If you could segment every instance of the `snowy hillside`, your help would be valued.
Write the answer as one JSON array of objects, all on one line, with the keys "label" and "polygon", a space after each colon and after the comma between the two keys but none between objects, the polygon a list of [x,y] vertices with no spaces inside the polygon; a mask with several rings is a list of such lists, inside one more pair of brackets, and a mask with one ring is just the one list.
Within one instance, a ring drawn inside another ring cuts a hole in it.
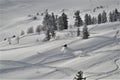
[{"label": "snowy hillside", "polygon": [[[44,31],[43,33],[42,31],[40,35],[35,33],[29,34],[26,33],[29,27],[33,27],[34,32],[37,26],[42,24],[43,16],[39,15],[37,16],[37,20],[33,20],[32,17],[36,15],[37,12],[41,14],[45,12],[45,8],[49,10],[49,12],[53,12],[58,15],[60,15],[62,10],[65,9],[65,12],[68,16],[69,25],[73,25],[74,21],[73,15],[76,10],[80,10],[81,11],[81,15],[82,19],[86,13],[92,14],[90,15],[95,16],[97,15],[104,10],[108,13],[116,8],[120,11],[120,0],[0,0],[0,80],[18,80],[16,79],[25,80],[34,79],[41,80],[73,80],[78,71],[83,71],[84,77],[86,77],[86,80],[119,80],[120,78],[120,21],[112,22],[108,22],[103,24],[99,24],[89,25],[88,28],[90,35],[89,39],[87,39],[83,40],[81,36],[80,37],[76,37],[76,32],[77,28],[76,27],[72,27],[71,29],[60,31],[56,31],[56,38],[46,42],[42,41],[45,37]],[[62,48],[64,44],[68,44],[68,48],[66,49],[65,54],[62,50]],[[17,39],[12,36],[16,35],[14,36],[20,36],[20,41],[18,45],[17,40]],[[11,44],[10,46],[8,40],[4,40],[9,37],[13,37],[11,40]],[[21,30],[25,31],[25,35],[20,35]],[[103,8],[99,9],[95,8],[99,6],[103,6]],[[95,12],[92,10],[96,9],[96,11]],[[29,15],[33,16],[31,17],[27,16]]]},{"label": "snowy hillside", "polygon": [[[16,44],[10,45],[9,46],[7,42],[1,42],[0,45],[0,78],[5,79],[26,79],[42,79],[40,80],[47,79],[51,79],[51,80],[55,79],[72,80],[76,73],[81,70],[84,72],[84,76],[86,76],[88,80],[94,80],[92,79],[99,80],[104,80],[108,79],[113,80],[119,80],[120,78],[120,73],[119,69],[120,63],[120,45],[116,42],[120,41],[120,37],[117,39],[114,37],[116,33],[117,30],[120,30],[120,22],[117,22],[113,23],[108,23],[99,25],[95,25],[89,26],[90,30],[91,36],[88,40],[81,40],[83,39],[77,37],[73,38],[65,38],[57,40],[53,40],[49,42],[45,43],[46,42],[41,42],[41,40],[38,42],[34,41],[37,39],[34,37],[41,37],[37,35],[33,35],[32,37],[28,36],[25,37],[21,39],[22,41],[20,42],[24,42],[26,43],[22,43],[15,45]],[[67,43],[69,47],[69,48],[65,54],[61,51],[61,46],[66,43]],[[58,33],[60,37],[64,36],[62,34]],[[65,36],[66,31],[65,33],[63,33]],[[27,39],[27,43],[25,42]]]},{"label": "snowy hillside", "polygon": [[[0,23],[1,21],[0,26],[0,41],[4,39],[6,37],[11,36],[15,34],[16,34],[18,35],[18,31],[20,34],[20,31],[24,29],[26,31],[27,28],[32,26],[34,27],[41,24],[42,20],[42,16],[39,16],[39,20],[35,21],[31,20],[31,18],[27,16],[30,15],[36,15],[37,12],[42,13],[46,12],[45,11],[45,9],[49,9],[50,12],[54,12],[55,14],[60,15],[62,10],[65,9],[65,13],[67,13],[69,20],[69,25],[72,24],[73,26],[74,20],[73,15],[76,10],[80,10],[81,12],[81,17],[84,18],[84,14],[87,13],[89,13],[93,15],[98,15],[98,13],[103,11],[104,10],[109,11],[107,12],[114,10],[112,9],[118,8],[120,11],[120,1],[118,0],[86,0],[59,0],[61,1],[55,0],[23,0],[0,0]],[[95,8],[99,6],[103,6],[103,9],[99,9],[94,12],[93,11],[94,7]],[[12,31],[13,30],[15,31]]]}]

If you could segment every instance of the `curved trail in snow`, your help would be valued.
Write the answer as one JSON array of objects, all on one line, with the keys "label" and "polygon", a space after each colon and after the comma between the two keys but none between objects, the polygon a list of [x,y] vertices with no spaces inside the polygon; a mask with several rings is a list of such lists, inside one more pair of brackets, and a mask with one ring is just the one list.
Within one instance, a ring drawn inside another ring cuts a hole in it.
[{"label": "curved trail in snow", "polygon": [[[113,62],[114,65],[117,67],[115,69],[112,70],[107,72],[101,72],[101,73],[90,73],[91,74],[94,74],[90,76],[87,76],[87,78],[90,78],[90,77],[97,77],[98,76],[98,78],[95,79],[95,80],[99,80],[106,77],[109,77],[110,75],[120,72],[119,69],[120,69],[119,65],[117,64],[117,61],[119,61],[120,60],[120,58],[116,59]],[[118,72],[117,71],[118,70]],[[99,77],[100,76],[100,77]]]}]

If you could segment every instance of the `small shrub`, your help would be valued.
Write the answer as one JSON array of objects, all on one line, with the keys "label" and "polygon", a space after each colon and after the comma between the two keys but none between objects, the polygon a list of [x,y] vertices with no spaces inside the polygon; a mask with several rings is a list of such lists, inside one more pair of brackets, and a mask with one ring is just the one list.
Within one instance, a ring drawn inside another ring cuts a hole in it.
[{"label": "small shrub", "polygon": [[27,32],[28,34],[33,33],[34,33],[33,27],[29,27],[31,28],[28,28]]}]

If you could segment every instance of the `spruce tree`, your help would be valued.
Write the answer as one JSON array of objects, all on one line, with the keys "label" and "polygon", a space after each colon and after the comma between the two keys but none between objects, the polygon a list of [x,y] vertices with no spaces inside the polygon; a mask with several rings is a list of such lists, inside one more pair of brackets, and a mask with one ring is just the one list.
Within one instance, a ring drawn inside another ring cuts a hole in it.
[{"label": "spruce tree", "polygon": [[88,20],[89,15],[87,13],[85,16],[85,20],[84,21],[86,25],[89,25],[89,18]]},{"label": "spruce tree", "polygon": [[74,25],[78,27],[79,27],[84,24],[83,23],[83,22],[80,16],[80,11],[77,10],[74,14],[75,16],[75,24]]},{"label": "spruce tree", "polygon": [[57,29],[59,30],[63,30],[64,28],[64,23],[61,15],[57,20]]},{"label": "spruce tree", "polygon": [[54,30],[57,30],[56,21],[54,13],[53,12],[51,16],[52,18],[52,25]]},{"label": "spruce tree", "polygon": [[83,30],[83,39],[88,39],[89,35],[88,29],[86,24],[85,23]]},{"label": "spruce tree", "polygon": [[88,15],[88,25],[91,25],[92,23],[91,15]]},{"label": "spruce tree", "polygon": [[49,29],[51,25],[51,22],[50,17],[51,17],[49,13],[48,14],[48,10],[46,10],[45,15],[43,19],[43,25],[47,31],[48,27]]},{"label": "spruce tree", "polygon": [[83,72],[81,71],[79,71],[76,76],[75,78],[74,76],[74,80],[86,80],[86,76],[84,79],[83,76]]},{"label": "spruce tree", "polygon": [[102,15],[101,18],[102,16],[101,21],[102,23],[106,23],[107,21],[107,15],[105,11],[103,11]]},{"label": "spruce tree", "polygon": [[111,11],[109,14],[109,22],[113,22],[113,15]]},{"label": "spruce tree", "polygon": [[68,29],[68,17],[67,16],[63,11],[62,15],[63,25],[64,29]]},{"label": "spruce tree", "polygon": [[114,12],[114,21],[117,21],[118,19],[119,11],[118,13],[117,7]]},{"label": "spruce tree", "polygon": [[98,24],[101,24],[102,18],[101,12],[100,14],[99,12],[98,19]]}]

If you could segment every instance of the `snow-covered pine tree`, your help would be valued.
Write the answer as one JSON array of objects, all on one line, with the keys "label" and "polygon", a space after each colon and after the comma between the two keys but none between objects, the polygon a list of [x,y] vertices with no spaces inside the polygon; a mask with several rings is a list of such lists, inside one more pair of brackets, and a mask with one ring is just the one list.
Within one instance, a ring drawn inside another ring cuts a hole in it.
[{"label": "snow-covered pine tree", "polygon": [[51,16],[52,18],[52,25],[54,30],[57,30],[56,21],[56,19],[54,14],[53,12]]},{"label": "snow-covered pine tree", "polygon": [[80,11],[78,10],[74,13],[75,17],[74,15],[75,19],[75,24],[73,24],[77,27],[81,27],[79,26],[83,25],[83,22],[80,16]]},{"label": "snow-covered pine tree", "polygon": [[113,13],[114,13],[114,21],[117,21],[118,20],[118,16],[119,12],[118,12],[117,8],[116,8]]},{"label": "snow-covered pine tree", "polygon": [[86,24],[85,23],[83,30],[83,39],[88,39],[89,35],[88,29]]},{"label": "snow-covered pine tree", "polygon": [[85,18],[84,21],[86,25],[89,25],[89,23],[88,19],[89,15],[87,14],[85,14]]},{"label": "snow-covered pine tree", "polygon": [[91,15],[88,15],[88,25],[91,25],[92,23]]},{"label": "snow-covered pine tree", "polygon": [[61,16],[63,21],[63,27],[64,29],[68,29],[68,19],[67,15],[63,12]]},{"label": "snow-covered pine tree", "polygon": [[76,78],[75,76],[73,80],[86,80],[86,76],[84,79],[83,77],[83,73],[84,72],[80,71],[76,74]]},{"label": "snow-covered pine tree", "polygon": [[77,28],[77,36],[80,36],[80,30],[81,29]]},{"label": "snow-covered pine tree", "polygon": [[109,14],[109,22],[113,22],[113,13],[111,11]]},{"label": "snow-covered pine tree", "polygon": [[107,15],[105,11],[103,11],[102,15],[101,18],[102,16],[101,21],[102,23],[106,23],[107,21]]},{"label": "snow-covered pine tree", "polygon": [[63,22],[64,24],[63,19],[61,15],[57,20],[57,30],[63,30],[64,28]]},{"label": "snow-covered pine tree", "polygon": [[45,15],[43,19],[43,22],[42,23],[45,30],[48,30],[46,29],[50,28],[51,23],[50,20],[50,13],[49,15],[48,10],[46,10]]},{"label": "snow-covered pine tree", "polygon": [[97,22],[96,17],[92,17],[91,22],[91,24],[96,24]]},{"label": "snow-covered pine tree", "polygon": [[99,12],[98,19],[98,24],[101,24],[102,18],[101,12],[100,14]]},{"label": "snow-covered pine tree", "polygon": [[85,20],[84,21],[86,25],[90,25],[92,23],[91,20],[91,15],[85,14]]}]

